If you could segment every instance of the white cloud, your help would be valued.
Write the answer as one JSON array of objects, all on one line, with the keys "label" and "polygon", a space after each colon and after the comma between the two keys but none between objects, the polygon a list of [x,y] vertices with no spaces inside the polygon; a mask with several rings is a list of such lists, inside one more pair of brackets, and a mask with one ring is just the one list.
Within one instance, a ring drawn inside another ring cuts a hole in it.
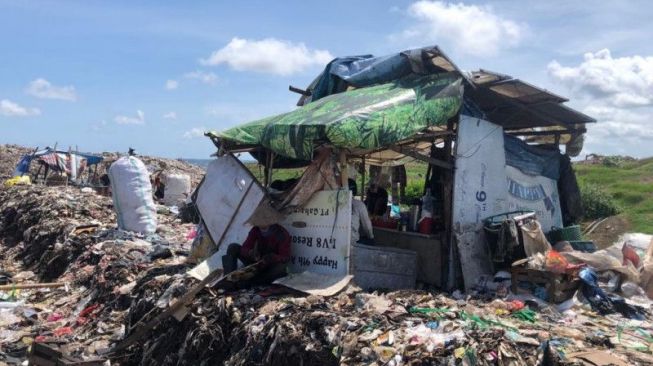
[{"label": "white cloud", "polygon": [[603,138],[626,138],[633,141],[638,140],[651,140],[653,137],[653,129],[649,127],[650,121],[650,114],[639,110],[635,111],[607,106],[599,106],[591,105],[582,110],[587,114],[597,119],[598,123],[594,125],[589,126],[593,136]]},{"label": "white cloud", "polygon": [[411,26],[400,34],[391,36],[391,39],[403,42],[408,41],[417,41],[421,44],[432,42],[438,44],[443,43],[459,52],[475,56],[495,56],[501,49],[513,47],[519,44],[527,32],[527,26],[512,20],[504,18],[496,14],[492,8],[488,6],[466,5],[462,3],[453,3],[438,1],[428,1],[424,0],[415,2],[408,7],[408,15],[415,20],[415,24]]},{"label": "white cloud", "polygon": [[53,85],[47,80],[42,78],[38,78],[29,83],[25,91],[28,94],[38,98],[49,99],[55,99],[69,101],[76,101],[77,97],[74,86],[66,86],[58,87]]},{"label": "white cloud", "polygon": [[137,109],[136,116],[129,116],[119,115],[114,118],[114,121],[118,124],[135,124],[139,125],[145,123],[145,116],[143,111]]},{"label": "white cloud", "polygon": [[653,130],[650,126],[650,117],[653,113],[653,107],[644,107],[634,110],[602,105],[591,105],[585,108],[583,112],[597,119],[597,123],[589,125],[584,149],[585,153],[593,152],[603,154],[619,154],[643,157],[653,155],[653,145],[649,144],[653,136]]},{"label": "white cloud", "polygon": [[162,117],[165,119],[177,120],[177,116],[176,112],[172,111],[167,113],[165,113]]},{"label": "white cloud", "polygon": [[182,137],[185,139],[193,139],[197,138],[202,137],[204,136],[204,132],[208,130],[204,127],[195,127],[183,133]]},{"label": "white cloud", "polygon": [[638,55],[614,58],[607,48],[593,53],[586,53],[576,65],[564,66],[555,60],[549,63],[548,72],[553,80],[568,89],[575,98],[576,104],[584,106],[583,112],[596,119],[598,123],[587,125],[585,151],[603,154],[624,154],[638,156],[653,156],[653,145],[649,143],[653,137],[651,118],[653,114],[653,56],[642,56]]},{"label": "white cloud", "polygon": [[216,74],[212,72],[205,72],[198,70],[184,74],[184,77],[188,79],[197,80],[205,84],[213,85],[218,82],[218,78]]},{"label": "white cloud", "polygon": [[588,97],[595,100],[599,99],[612,106],[620,107],[653,106],[653,57],[636,55],[628,57],[613,58],[608,48],[594,53],[585,53],[583,62],[576,66],[567,67],[554,60],[548,64],[549,75],[566,86],[576,95]]},{"label": "white cloud", "polygon": [[35,108],[30,108],[21,106],[16,103],[6,99],[2,99],[0,102],[0,115],[11,117],[23,117],[40,115],[41,113],[39,109]]},{"label": "white cloud", "polygon": [[211,54],[208,58],[199,60],[204,65],[214,65],[226,64],[234,70],[243,71],[252,71],[286,76],[304,71],[310,67],[324,65],[334,58],[328,50],[310,49],[303,43],[294,43],[289,41],[270,38],[259,40],[251,40],[234,37],[227,45]]},{"label": "white cloud", "polygon": [[173,90],[177,89],[179,85],[178,81],[170,79],[166,81],[165,85],[165,89],[168,90]]}]

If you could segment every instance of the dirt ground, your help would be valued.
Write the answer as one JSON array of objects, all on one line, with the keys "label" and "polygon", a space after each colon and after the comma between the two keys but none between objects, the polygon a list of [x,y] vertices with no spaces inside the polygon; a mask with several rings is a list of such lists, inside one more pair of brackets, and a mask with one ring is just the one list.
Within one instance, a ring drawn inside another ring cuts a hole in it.
[{"label": "dirt ground", "polygon": [[[605,248],[611,245],[622,235],[630,231],[631,226],[627,219],[622,215],[616,215],[618,216],[613,216],[606,219],[602,222],[589,234],[585,235],[587,239],[594,241],[599,249]],[[588,222],[583,225],[584,231],[592,222]]]}]

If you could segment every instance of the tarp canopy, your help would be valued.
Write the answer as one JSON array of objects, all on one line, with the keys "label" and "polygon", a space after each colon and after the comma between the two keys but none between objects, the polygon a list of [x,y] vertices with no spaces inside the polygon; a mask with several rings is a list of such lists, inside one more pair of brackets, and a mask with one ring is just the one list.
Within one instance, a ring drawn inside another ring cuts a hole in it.
[{"label": "tarp canopy", "polygon": [[102,156],[89,153],[61,151],[46,147],[45,149],[36,151],[32,153],[24,155],[16,166],[14,175],[22,175],[28,173],[32,160],[37,160],[46,164],[52,169],[62,171],[70,172],[70,159],[73,158],[78,162],[73,166],[80,167],[84,167],[94,165],[102,162],[104,158]]},{"label": "tarp canopy", "polygon": [[[451,116],[450,112],[481,118],[503,127],[507,134],[521,137],[530,143],[555,145],[566,144],[566,154],[577,156],[582,148],[585,124],[595,122],[592,118],[565,106],[566,99],[510,76],[484,70],[463,73],[437,46],[428,46],[382,56],[365,55],[338,57],[327,64],[325,68],[305,90],[293,88],[303,94],[297,104],[300,108],[292,112],[249,123],[220,133],[212,132],[207,134],[219,146],[233,152],[249,151],[260,162],[268,165],[266,150],[276,152],[272,165],[276,167],[291,167],[304,166],[311,160],[313,149],[320,144],[330,144],[338,148],[346,148],[350,157],[367,157],[367,163],[389,165],[402,163],[410,157],[396,151],[393,145],[399,143],[414,151],[427,152],[435,141],[422,138],[445,129],[443,125]],[[429,92],[429,98],[423,98],[424,90],[438,88],[442,91]]]},{"label": "tarp canopy", "polygon": [[406,139],[432,126],[442,125],[458,113],[462,104],[463,88],[462,79],[458,73],[441,73],[423,76],[409,75],[387,83],[330,95],[290,112],[245,124],[219,133],[214,132],[210,134],[219,139],[223,147],[231,149],[241,146],[263,146],[284,157],[301,160],[311,160],[314,148],[320,144],[328,144],[337,148],[364,150],[374,150]]},{"label": "tarp canopy", "polygon": [[309,95],[303,96],[297,104],[301,106],[329,95],[339,93],[347,90],[351,87],[360,88],[385,83],[411,75],[425,75],[456,71],[462,75],[458,69],[436,45],[380,56],[366,55],[339,57],[328,63],[324,70],[307,89]]}]

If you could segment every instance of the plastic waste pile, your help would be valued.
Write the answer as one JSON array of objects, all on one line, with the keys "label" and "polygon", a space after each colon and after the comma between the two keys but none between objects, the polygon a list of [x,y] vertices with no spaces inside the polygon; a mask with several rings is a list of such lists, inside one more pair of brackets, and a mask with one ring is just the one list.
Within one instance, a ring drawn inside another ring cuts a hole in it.
[{"label": "plastic waste pile", "polygon": [[0,363],[21,364],[27,357],[28,348],[35,342],[66,345],[66,352],[87,359],[124,337],[124,317],[131,303],[131,290],[144,271],[164,264],[170,269],[185,261],[190,244],[185,235],[194,225],[183,224],[164,206],[160,206],[161,226],[157,233],[146,235],[117,230],[111,199],[92,193],[85,193],[74,187],[15,186],[0,189]]},{"label": "plastic waste pile", "polygon": [[[582,290],[567,303],[559,305],[546,303],[535,296],[506,295],[490,298],[485,293],[448,295],[417,291],[400,291],[383,294],[370,294],[353,287],[334,297],[306,296],[285,291],[271,293],[264,288],[226,293],[213,289],[204,290],[188,305],[189,313],[180,321],[171,317],[164,320],[120,356],[106,352],[134,331],[133,327],[141,320],[161,311],[185,294],[196,281],[184,275],[189,268],[184,259],[191,244],[184,234],[192,231],[193,225],[183,224],[164,206],[159,206],[160,231],[150,236],[117,230],[109,199],[73,189],[26,186],[0,189],[3,239],[3,270],[15,285],[45,279],[67,284],[63,287],[1,291],[0,361],[20,363],[26,358],[28,347],[35,342],[64,344],[66,352],[79,358],[108,357],[116,364],[169,365],[217,364],[236,365],[261,364],[276,365],[301,364],[310,365],[361,364],[398,365],[419,363],[495,365],[499,364],[530,365],[545,359],[572,364],[580,357],[604,357],[635,365],[653,362],[649,349],[653,343],[653,326],[646,311],[639,320],[617,312],[601,314],[580,298],[586,293]],[[61,274],[45,271],[52,255],[42,258],[49,249],[71,260],[61,261]],[[588,273],[589,289],[601,282]],[[78,248],[70,252],[55,251],[65,247]],[[30,231],[45,233],[34,238]],[[577,355],[588,350],[595,352],[590,355]],[[58,228],[46,235],[48,227]],[[497,281],[505,282],[505,272]]]},{"label": "plastic waste pile", "polygon": [[[167,206],[156,206],[159,223],[156,233],[142,234],[118,230],[110,199],[70,187],[14,186],[0,189],[0,287],[0,364],[21,364],[29,357],[28,350],[35,344],[57,345],[64,353],[83,360],[102,358],[119,365],[186,365],[209,364],[242,365],[401,365],[434,364],[459,365],[589,365],[593,364],[642,365],[653,364],[653,328],[648,297],[642,279],[650,266],[652,249],[619,245],[594,253],[561,252],[533,259],[534,265],[551,273],[572,271],[579,279],[579,289],[566,301],[559,304],[545,301],[533,293],[513,294],[508,271],[487,279],[476,292],[451,294],[413,290],[369,294],[351,285],[333,297],[306,296],[278,286],[228,292],[205,286],[185,307],[186,312],[163,319],[122,352],[112,354],[111,350],[136,332],[144,319],[152,319],[188,293],[199,282],[185,274],[192,266],[186,263],[194,224],[183,224]],[[33,283],[43,287],[24,288]]]}]

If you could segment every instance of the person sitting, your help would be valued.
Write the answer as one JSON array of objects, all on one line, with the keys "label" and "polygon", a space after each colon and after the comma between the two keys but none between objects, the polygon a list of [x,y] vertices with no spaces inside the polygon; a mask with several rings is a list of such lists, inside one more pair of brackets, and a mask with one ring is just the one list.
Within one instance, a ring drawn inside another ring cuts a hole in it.
[{"label": "person sitting", "polygon": [[288,232],[279,223],[281,218],[276,215],[259,215],[255,214],[249,221],[253,226],[242,245],[235,243],[229,245],[227,252],[222,258],[223,267],[225,275],[237,269],[238,260],[247,265],[257,263],[258,271],[254,277],[234,285],[239,288],[270,284],[275,280],[286,275],[286,265],[290,258],[290,250],[291,238]]},{"label": "person sitting", "polygon": [[369,245],[374,245],[374,238],[372,224],[367,211],[365,204],[361,201],[355,198],[357,194],[357,187],[356,183],[353,179],[349,179],[348,182],[349,188],[352,192],[352,201],[351,244],[358,243]]},{"label": "person sitting", "polygon": [[382,216],[386,213],[388,201],[388,191],[376,184],[371,184],[368,190],[367,196],[365,200],[365,204],[367,208],[368,213],[373,216]]}]

